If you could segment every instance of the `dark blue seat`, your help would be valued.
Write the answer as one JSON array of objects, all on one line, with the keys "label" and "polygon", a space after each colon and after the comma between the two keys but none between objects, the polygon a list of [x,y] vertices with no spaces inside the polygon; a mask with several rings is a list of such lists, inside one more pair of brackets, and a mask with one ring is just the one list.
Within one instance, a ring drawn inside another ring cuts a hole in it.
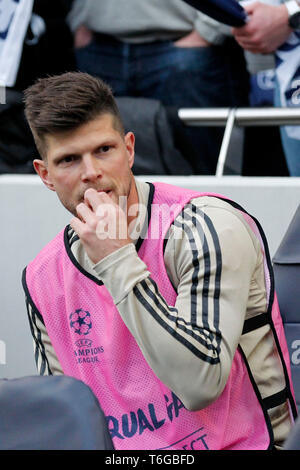
[{"label": "dark blue seat", "polygon": [[295,425],[290,434],[286,440],[283,449],[286,450],[300,450],[300,420],[298,417],[296,421],[295,420]]},{"label": "dark blue seat", "polygon": [[300,204],[279,247],[273,258],[273,262],[275,281],[275,285],[280,309],[283,320],[291,361],[292,376],[298,413],[300,409],[300,294]]},{"label": "dark blue seat", "polygon": [[15,379],[0,379],[0,450],[114,450],[113,444],[106,423],[106,419],[92,390],[82,382],[67,376],[32,376]]}]

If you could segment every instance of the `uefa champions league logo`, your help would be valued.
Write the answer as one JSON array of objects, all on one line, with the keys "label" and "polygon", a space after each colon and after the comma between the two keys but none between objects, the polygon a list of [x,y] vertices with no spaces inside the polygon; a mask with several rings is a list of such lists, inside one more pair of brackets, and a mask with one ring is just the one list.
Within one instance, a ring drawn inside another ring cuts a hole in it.
[{"label": "uefa champions league logo", "polygon": [[69,317],[70,321],[70,325],[73,330],[77,334],[81,337],[75,341],[76,350],[74,348],[74,353],[75,359],[78,364],[82,364],[82,366],[87,366],[93,364],[100,363],[100,357],[104,352],[104,347],[101,345],[94,345],[92,340],[86,337],[90,332],[92,328],[91,313],[81,308],[75,310]]},{"label": "uefa champions league logo", "polygon": [[82,309],[78,309],[70,315],[70,325],[78,335],[88,335],[92,327],[91,316],[89,312]]}]

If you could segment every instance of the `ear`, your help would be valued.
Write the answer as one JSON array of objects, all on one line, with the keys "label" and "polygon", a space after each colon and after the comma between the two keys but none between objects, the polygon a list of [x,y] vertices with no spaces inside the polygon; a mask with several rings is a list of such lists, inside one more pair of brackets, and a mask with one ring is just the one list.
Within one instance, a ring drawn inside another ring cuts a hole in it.
[{"label": "ear", "polygon": [[43,182],[50,190],[55,191],[55,189],[50,177],[48,169],[47,164],[44,160],[36,159],[33,161],[33,165],[36,172],[40,177]]},{"label": "ear", "polygon": [[132,132],[128,132],[125,136],[125,144],[127,149],[129,160],[128,159],[130,167],[131,169],[134,163],[135,147],[135,137],[133,133]]}]

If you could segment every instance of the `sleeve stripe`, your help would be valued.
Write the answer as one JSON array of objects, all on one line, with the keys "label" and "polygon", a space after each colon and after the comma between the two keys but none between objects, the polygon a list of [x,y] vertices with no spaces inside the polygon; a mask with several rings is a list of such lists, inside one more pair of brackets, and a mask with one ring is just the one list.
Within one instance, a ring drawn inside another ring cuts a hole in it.
[{"label": "sleeve stripe", "polygon": [[[198,357],[207,362],[214,364],[219,363],[219,356],[214,346],[206,342],[203,338],[203,333],[199,327],[198,331],[202,336],[197,335],[195,331],[186,327],[187,323],[183,320],[170,314],[164,306],[159,300],[159,296],[150,289],[149,284],[154,287],[155,291],[157,291],[157,287],[152,279],[143,280],[139,285],[143,288],[143,294],[137,285],[135,286],[134,293],[136,297],[144,307],[162,327]],[[209,356],[201,351],[196,343],[204,345],[205,351],[210,350],[212,351],[212,356]],[[173,327],[170,322],[176,323],[176,328]],[[192,338],[195,341],[191,341],[188,337]],[[179,323],[183,321],[186,324]],[[182,331],[183,335],[179,332]]]},{"label": "sleeve stripe", "polygon": [[72,228],[71,226],[68,232],[68,236],[69,244],[70,248],[75,242],[79,240],[79,236],[76,233]]},{"label": "sleeve stripe", "polygon": [[214,326],[215,330],[219,332],[220,307],[219,303],[220,295],[221,282],[222,264],[222,257],[220,245],[218,236],[213,224],[210,218],[199,208],[193,204],[192,205],[193,211],[200,215],[203,219],[210,232],[214,245],[215,254],[216,258],[216,267],[215,282],[213,300],[214,298]]},{"label": "sleeve stripe", "polygon": [[[182,221],[179,224],[178,220],[173,221],[176,226],[182,227],[188,237],[193,255],[193,258],[197,257],[197,261],[193,259],[195,270],[193,276],[193,284],[191,292],[191,302],[192,308],[197,305],[197,295],[196,284],[194,283],[195,275],[199,269],[199,255],[195,248],[196,245],[191,227],[187,223],[187,221],[192,222],[201,238],[204,262],[204,270],[202,296],[202,320],[204,327],[210,330],[208,319],[209,308],[208,304],[209,290],[211,274],[211,262],[209,252],[213,252],[209,248],[207,238],[204,232],[203,225],[203,221],[208,229],[212,240],[216,259],[216,268],[215,279],[213,289],[213,323],[215,335],[210,331],[210,340],[213,341],[213,336],[216,336],[218,348],[221,341],[221,335],[219,329],[219,320],[220,308],[219,304],[222,266],[222,256],[218,236],[211,220],[204,212],[193,204],[189,204],[181,214]],[[192,312],[192,323],[196,321],[197,315],[195,308]]]},{"label": "sleeve stripe", "polygon": [[[168,319],[175,323],[176,323],[176,327],[181,328],[185,332],[193,337],[197,341],[208,349],[212,350],[216,349],[213,346],[202,339],[202,335],[208,337],[205,330],[190,322],[188,322],[183,318],[178,316],[178,309],[168,306],[164,298],[160,294],[156,283],[150,278],[142,281],[141,284],[144,290],[156,306],[162,311]],[[167,312],[173,312],[177,314],[176,316],[172,315]],[[158,297],[161,301],[161,305],[158,305]],[[153,286],[154,292],[151,289]],[[185,326],[181,325],[182,322]],[[193,328],[187,328],[185,327],[192,327]],[[165,307],[164,309],[163,304]]]},{"label": "sleeve stripe", "polygon": [[[202,321],[205,328],[209,329],[208,316],[208,300],[210,277],[210,258],[206,236],[201,225],[194,216],[190,217],[186,210],[184,214],[184,219],[192,221],[194,226],[195,226],[200,234],[202,240],[204,261],[205,270],[204,273],[202,295]],[[185,232],[188,238],[190,244],[193,257],[193,261],[194,271],[192,276],[191,297],[191,323],[196,326],[197,325],[198,303],[197,289],[199,278],[199,253],[197,248],[196,250],[196,243],[191,229],[184,220],[181,224],[175,221],[174,224],[181,227]]]},{"label": "sleeve stripe", "polygon": [[[35,313],[32,307],[26,297],[26,304],[30,327],[34,342],[35,348],[35,361],[40,375],[52,375],[52,374],[47,358],[41,336],[41,332],[37,324],[37,320],[40,321],[38,317]],[[46,371],[47,368],[47,373]]]},{"label": "sleeve stripe", "polygon": [[[134,293],[136,297],[144,307],[162,327],[182,344],[190,350],[196,356],[203,360],[212,364],[215,364],[219,362],[219,357],[210,357],[203,353],[190,342],[178,333],[178,329],[184,330],[186,328],[182,325],[178,324],[176,330],[169,325],[158,313],[149,303],[139,290],[136,285],[134,288]],[[187,333],[191,335],[193,332],[186,330]]]},{"label": "sleeve stripe", "polygon": [[219,331],[220,309],[219,299],[220,299],[221,284],[222,264],[222,256],[221,249],[218,236],[213,224],[211,220],[205,213],[195,206],[194,206],[197,213],[201,213],[209,229],[214,243],[216,256],[216,274],[215,279],[214,302],[214,326],[217,332]]}]

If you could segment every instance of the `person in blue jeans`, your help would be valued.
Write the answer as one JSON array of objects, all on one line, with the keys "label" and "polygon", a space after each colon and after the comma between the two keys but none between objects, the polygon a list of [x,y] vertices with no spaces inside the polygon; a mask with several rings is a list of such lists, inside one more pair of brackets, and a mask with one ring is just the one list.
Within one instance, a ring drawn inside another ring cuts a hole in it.
[{"label": "person in blue jeans", "polygon": [[[221,46],[213,46],[201,36],[202,23],[198,11],[181,0],[125,0],[75,0],[68,21],[74,35],[75,52],[78,69],[100,77],[111,86],[115,96],[126,96],[152,98],[158,100],[169,109],[180,108],[232,107],[246,105],[248,97],[248,76],[245,68],[241,71],[242,55],[238,46],[230,39]],[[188,127],[182,125],[182,131],[185,137],[181,150],[190,162],[195,174],[214,174],[224,131],[224,128]]]}]

